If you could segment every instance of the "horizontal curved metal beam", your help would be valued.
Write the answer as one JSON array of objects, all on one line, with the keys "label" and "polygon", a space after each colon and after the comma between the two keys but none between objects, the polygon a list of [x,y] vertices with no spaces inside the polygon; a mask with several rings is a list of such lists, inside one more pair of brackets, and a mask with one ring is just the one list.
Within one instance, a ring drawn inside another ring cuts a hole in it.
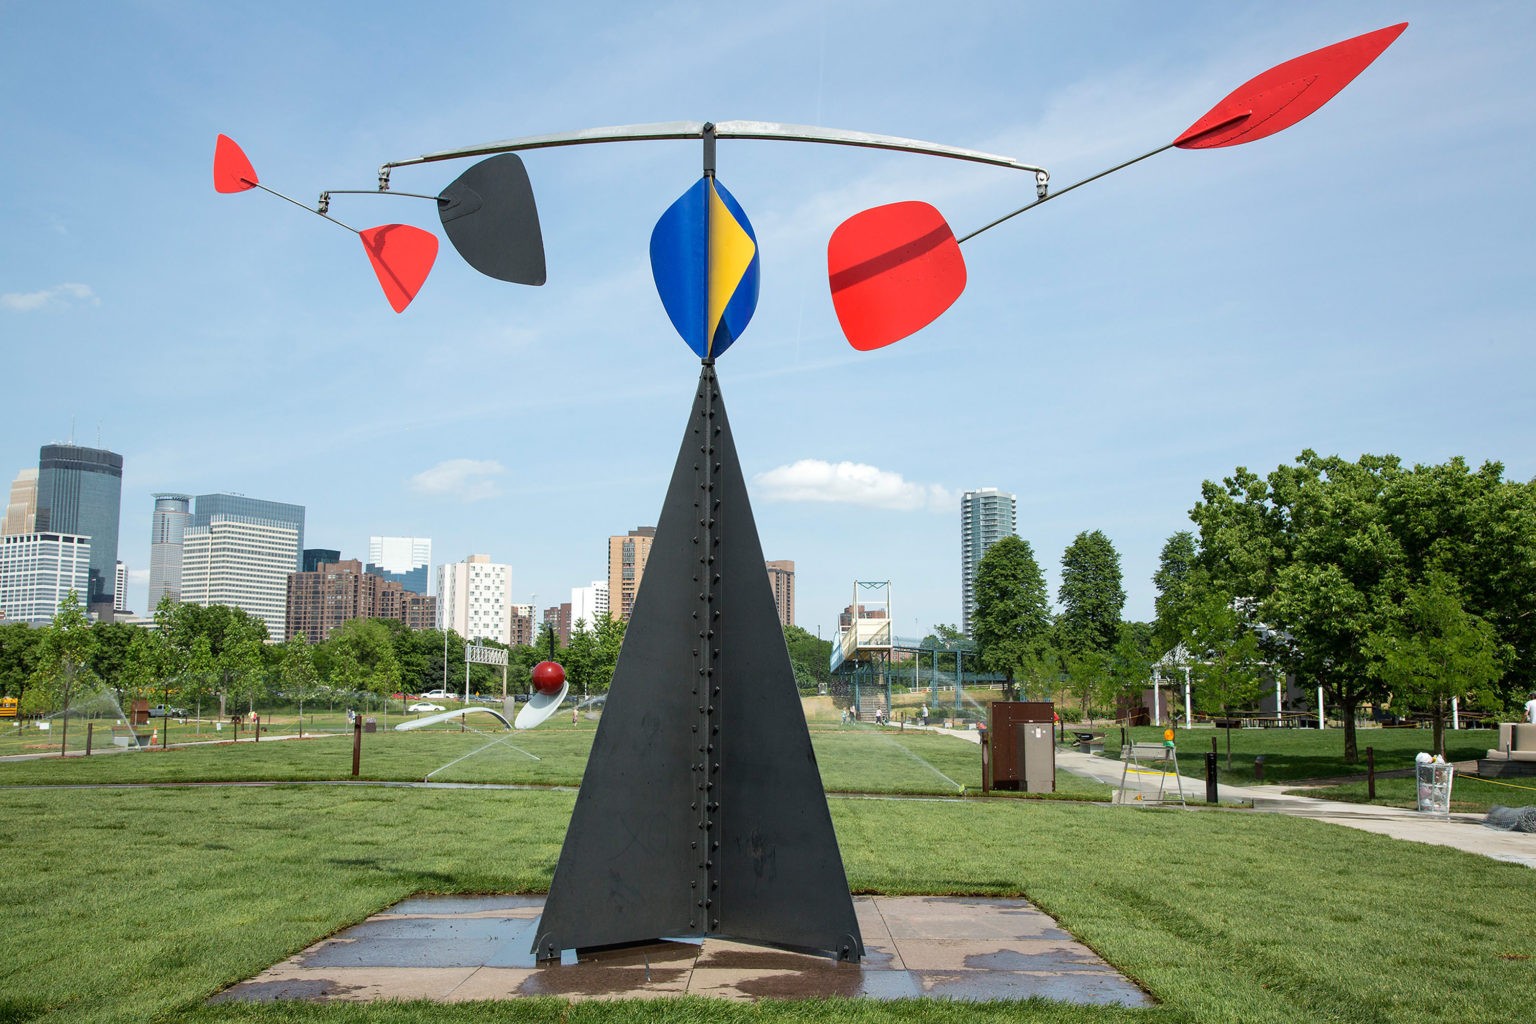
[{"label": "horizontal curved metal beam", "polygon": [[909,152],[975,162],[1046,175],[1045,169],[1006,156],[907,138],[840,129],[749,120],[713,122],[681,121],[598,127],[567,132],[522,137],[432,153],[382,164],[379,173],[381,189],[386,189],[390,171],[395,167],[544,148],[612,142],[702,139],[709,133],[718,139],[749,139],[805,142]]}]

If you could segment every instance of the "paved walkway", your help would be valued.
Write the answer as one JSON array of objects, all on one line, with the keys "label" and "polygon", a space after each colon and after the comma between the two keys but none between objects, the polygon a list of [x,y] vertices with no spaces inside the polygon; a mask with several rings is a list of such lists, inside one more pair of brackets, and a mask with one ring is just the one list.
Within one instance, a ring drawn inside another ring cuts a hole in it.
[{"label": "paved walkway", "polygon": [[[1536,834],[1508,832],[1486,827],[1483,814],[1455,814],[1442,818],[1404,808],[1323,800],[1287,793],[1294,785],[1233,785],[1218,781],[1218,800],[1224,804],[1250,804],[1254,810],[1310,818],[1406,840],[1451,847],[1536,869]],[[1118,788],[1124,768],[1121,761],[1057,747],[1057,770],[1099,780]],[[1184,798],[1190,807],[1206,807],[1204,780],[1183,777]],[[1162,783],[1165,803],[1176,790],[1172,777],[1164,781],[1158,773],[1144,773],[1138,777],[1144,793]]]}]

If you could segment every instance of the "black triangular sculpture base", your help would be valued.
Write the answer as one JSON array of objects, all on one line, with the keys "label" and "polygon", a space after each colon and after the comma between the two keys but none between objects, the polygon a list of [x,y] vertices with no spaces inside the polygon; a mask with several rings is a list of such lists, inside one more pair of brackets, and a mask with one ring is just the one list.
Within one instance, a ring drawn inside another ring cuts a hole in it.
[{"label": "black triangular sculpture base", "polygon": [[532,950],[539,959],[557,958],[563,950],[628,944],[668,937],[720,936],[857,960],[864,954],[861,936],[774,601],[744,481],[712,364],[706,360],[631,619]]}]

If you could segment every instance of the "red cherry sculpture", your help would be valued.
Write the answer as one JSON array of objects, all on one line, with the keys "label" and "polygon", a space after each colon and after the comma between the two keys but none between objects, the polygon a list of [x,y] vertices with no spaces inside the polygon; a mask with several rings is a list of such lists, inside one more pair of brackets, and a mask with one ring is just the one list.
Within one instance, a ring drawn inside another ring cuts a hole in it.
[{"label": "red cherry sculpture", "polygon": [[543,661],[534,666],[531,672],[532,684],[535,691],[542,694],[551,696],[558,694],[565,682],[566,677],[562,665],[552,661]]}]

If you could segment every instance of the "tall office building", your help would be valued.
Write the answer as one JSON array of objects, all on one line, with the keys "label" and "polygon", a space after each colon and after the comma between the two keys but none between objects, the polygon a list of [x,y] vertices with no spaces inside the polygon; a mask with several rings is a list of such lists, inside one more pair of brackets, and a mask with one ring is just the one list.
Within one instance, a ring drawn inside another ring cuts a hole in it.
[{"label": "tall office building", "polygon": [[571,627],[574,631],[578,624],[587,632],[594,632],[600,617],[611,614],[610,595],[607,581],[595,580],[590,586],[571,589],[570,614]]},{"label": "tall office building", "polygon": [[369,540],[369,556],[366,571],[385,579],[400,583],[404,589],[419,594],[428,594],[428,571],[431,561],[431,538],[371,536]]},{"label": "tall office building", "polygon": [[651,546],[655,536],[655,527],[640,527],[623,536],[610,536],[608,548],[608,594],[610,605],[609,611],[613,618],[628,622],[632,614],[635,598],[638,593]]},{"label": "tall office building", "polygon": [[961,503],[962,532],[961,537],[962,587],[962,631],[969,635],[976,603],[975,594],[976,571],[988,548],[1004,537],[1016,534],[1016,497],[993,487],[964,492]]},{"label": "tall office building", "polygon": [[439,567],[438,582],[438,627],[452,629],[466,640],[489,639],[505,644],[510,643],[511,587],[511,569],[510,565],[491,563],[489,555],[473,554],[460,563],[448,563]]},{"label": "tall office building", "polygon": [[43,625],[52,621],[62,601],[73,591],[84,606],[89,581],[91,545],[86,536],[50,533],[0,535],[0,617],[4,621]]},{"label": "tall office building", "polygon": [[119,559],[115,564],[114,581],[114,613],[125,613],[129,610],[127,606],[127,593],[128,572],[126,564]]},{"label": "tall office building", "polygon": [[40,450],[36,520],[36,532],[91,537],[88,592],[80,595],[83,602],[99,617],[109,621],[113,618],[115,570],[117,562],[123,456],[109,451],[70,444],[43,445]]},{"label": "tall office building", "polygon": [[3,520],[0,520],[0,535],[12,535],[29,534],[35,531],[38,479],[39,473],[36,468],[23,468],[12,483]]},{"label": "tall office building", "polygon": [[174,603],[180,600],[183,542],[186,528],[191,517],[190,508],[191,497],[185,494],[169,493],[155,493],[154,497],[147,606],[143,614],[152,616],[163,598],[168,595]]},{"label": "tall office building", "polygon": [[786,627],[794,625],[795,613],[794,601],[795,593],[795,563],[791,560],[773,560],[765,563],[779,619],[782,625]]},{"label": "tall office building", "polygon": [[304,513],[302,506],[226,494],[197,495],[192,515],[184,532],[181,581],[181,601],[205,606],[220,604],[239,608],[266,622],[269,638],[276,643],[285,639],[287,578],[300,567]]}]

